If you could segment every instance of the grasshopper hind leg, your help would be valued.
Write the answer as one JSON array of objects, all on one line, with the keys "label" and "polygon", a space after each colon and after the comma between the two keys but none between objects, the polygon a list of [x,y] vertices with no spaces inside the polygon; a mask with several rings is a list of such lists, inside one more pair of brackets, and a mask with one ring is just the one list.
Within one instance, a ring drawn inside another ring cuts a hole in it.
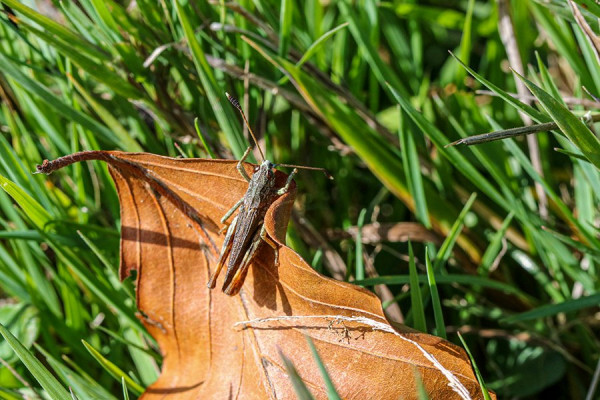
[{"label": "grasshopper hind leg", "polygon": [[223,288],[223,292],[232,296],[238,293],[244,282],[246,274],[247,274],[249,265],[263,241],[275,250],[275,265],[278,265],[278,252],[276,243],[267,236],[265,227],[263,224],[260,230],[255,233],[253,237],[249,248],[242,260],[237,269],[228,269]]},{"label": "grasshopper hind leg", "polygon": [[207,284],[207,288],[213,289],[216,284],[216,280],[228,257],[231,251],[232,246],[233,242],[233,238],[238,219],[237,215],[227,229],[227,233],[224,240],[221,252],[216,268],[214,272],[210,278]]},{"label": "grasshopper hind leg", "polygon": [[279,265],[279,253],[277,245],[268,235],[267,237],[265,226],[263,225],[260,231],[260,239],[269,245],[274,251],[274,265],[277,266]]}]

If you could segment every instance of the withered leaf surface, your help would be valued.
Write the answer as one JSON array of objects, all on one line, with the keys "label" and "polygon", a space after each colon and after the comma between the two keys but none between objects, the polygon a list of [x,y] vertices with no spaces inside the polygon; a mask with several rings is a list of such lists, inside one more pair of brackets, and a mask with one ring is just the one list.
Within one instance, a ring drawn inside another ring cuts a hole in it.
[{"label": "withered leaf surface", "polygon": [[[150,154],[94,151],[80,153],[61,159],[49,168],[47,161],[37,169],[47,172],[76,161],[98,159],[106,161],[117,187],[121,205],[121,278],[126,277],[132,269],[137,271],[137,302],[147,328],[159,344],[164,357],[161,375],[145,392],[143,399],[281,399],[296,398],[278,351],[292,360],[303,380],[316,398],[327,398],[322,379],[304,335],[311,337],[340,395],[346,399],[408,399],[417,397],[415,374],[419,374],[431,399],[444,399],[463,398],[483,398],[468,359],[462,349],[437,337],[401,328],[393,329],[383,315],[380,301],[369,291],[321,276],[285,244],[285,233],[295,193],[295,188],[275,201],[267,213],[265,222],[268,234],[279,246],[279,266],[273,265],[273,248],[262,245],[238,296],[230,297],[218,290],[209,290],[206,284],[215,265],[223,238],[219,220],[246,191],[247,183],[236,170],[236,161],[168,158]],[[286,175],[277,171],[278,185],[283,185]],[[253,165],[245,164],[248,173],[252,175]],[[220,276],[217,287],[223,284]]]}]

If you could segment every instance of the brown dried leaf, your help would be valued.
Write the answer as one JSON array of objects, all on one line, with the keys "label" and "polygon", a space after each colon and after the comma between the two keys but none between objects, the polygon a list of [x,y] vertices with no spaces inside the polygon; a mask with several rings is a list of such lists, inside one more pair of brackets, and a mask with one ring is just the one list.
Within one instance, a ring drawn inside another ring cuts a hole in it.
[{"label": "brown dried leaf", "polygon": [[[423,224],[412,222],[386,223],[377,223],[365,224],[361,229],[362,243],[369,244],[377,244],[383,242],[405,242],[409,240],[413,242],[430,242],[438,244],[442,243],[441,239],[434,231],[427,229]],[[328,234],[329,238],[333,240],[351,237],[357,239],[358,226],[353,226],[348,228],[344,231],[340,230],[333,231]]]},{"label": "brown dried leaf", "polygon": [[[219,233],[221,216],[246,192],[247,184],[235,169],[236,161],[168,158],[149,154],[93,151],[76,154],[38,167],[39,172],[48,172],[77,161],[99,159],[106,161],[117,187],[121,204],[121,277],[127,276],[130,270],[137,270],[137,302],[147,328],[160,346],[164,358],[161,376],[143,395],[143,399],[268,398],[295,398],[294,390],[279,355],[279,351],[292,360],[301,377],[316,398],[327,398],[324,384],[304,336],[311,336],[341,397],[352,399],[417,398],[415,374],[419,374],[430,397],[434,399],[462,398],[457,394],[462,386],[463,396],[482,397],[467,357],[462,349],[437,337],[413,331],[404,327],[395,330],[384,317],[379,300],[370,291],[318,275],[298,254],[284,245],[285,233],[296,189],[275,200],[264,219],[268,235],[279,244],[279,267],[273,265],[273,249],[263,245],[238,296],[231,297],[206,287],[223,239]],[[278,184],[285,182],[285,174],[276,172]],[[247,173],[252,173],[252,165],[246,164]]]}]

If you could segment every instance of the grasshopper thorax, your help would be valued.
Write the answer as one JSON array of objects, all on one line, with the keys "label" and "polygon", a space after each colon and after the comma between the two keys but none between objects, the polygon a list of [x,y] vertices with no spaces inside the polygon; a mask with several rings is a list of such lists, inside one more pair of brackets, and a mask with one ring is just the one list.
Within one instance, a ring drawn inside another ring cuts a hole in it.
[{"label": "grasshopper thorax", "polygon": [[270,202],[276,190],[275,185],[275,175],[274,171],[275,165],[268,160],[264,160],[259,166],[255,167],[254,172],[249,183],[246,195],[247,200],[252,203],[262,203],[261,206],[264,207],[266,203]]}]

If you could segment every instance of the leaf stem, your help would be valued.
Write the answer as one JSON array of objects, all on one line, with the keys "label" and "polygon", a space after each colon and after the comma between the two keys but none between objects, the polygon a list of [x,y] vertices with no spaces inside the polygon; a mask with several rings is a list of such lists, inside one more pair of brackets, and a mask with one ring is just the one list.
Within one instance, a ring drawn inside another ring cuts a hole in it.
[{"label": "leaf stem", "polygon": [[83,151],[64,156],[51,161],[45,159],[41,165],[36,165],[36,169],[35,174],[42,173],[47,174],[47,175],[57,170],[77,162],[93,160],[102,160],[106,161],[109,156],[105,151],[93,150],[95,151]]}]

